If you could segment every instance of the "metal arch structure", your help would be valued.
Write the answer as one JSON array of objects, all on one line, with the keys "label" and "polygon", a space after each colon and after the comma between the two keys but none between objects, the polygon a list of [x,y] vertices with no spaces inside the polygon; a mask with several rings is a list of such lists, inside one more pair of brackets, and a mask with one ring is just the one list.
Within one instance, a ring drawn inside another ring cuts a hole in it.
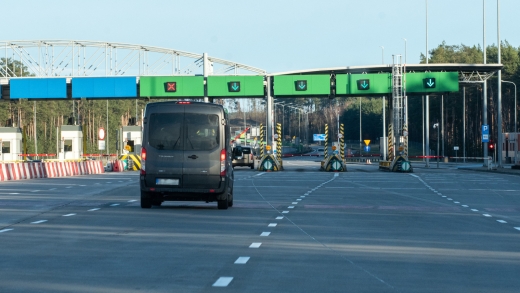
[{"label": "metal arch structure", "polygon": [[267,71],[255,67],[210,56],[178,50],[151,46],[121,43],[94,41],[64,40],[24,40],[20,41],[0,41],[0,58],[7,60],[18,61],[22,65],[15,69],[9,67],[6,61],[0,68],[0,78],[14,78],[28,75],[23,72],[25,66],[34,77],[69,77],[92,76],[146,76],[169,75],[208,75],[230,74],[234,75],[241,74],[254,74],[265,75]]}]

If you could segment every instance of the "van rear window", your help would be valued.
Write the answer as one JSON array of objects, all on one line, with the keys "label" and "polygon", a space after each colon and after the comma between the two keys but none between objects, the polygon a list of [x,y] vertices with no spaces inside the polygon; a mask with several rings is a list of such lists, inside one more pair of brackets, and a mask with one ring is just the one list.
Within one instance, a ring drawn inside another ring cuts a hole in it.
[{"label": "van rear window", "polygon": [[219,145],[219,120],[218,115],[212,114],[186,113],[155,113],[150,116],[149,129],[149,145],[159,150],[209,150],[213,149]]}]

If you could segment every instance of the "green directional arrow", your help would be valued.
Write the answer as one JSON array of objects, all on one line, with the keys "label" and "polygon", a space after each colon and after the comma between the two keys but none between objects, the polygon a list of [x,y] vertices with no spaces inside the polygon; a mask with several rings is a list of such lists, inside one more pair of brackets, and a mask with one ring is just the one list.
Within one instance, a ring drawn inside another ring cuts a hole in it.
[{"label": "green directional arrow", "polygon": [[298,91],[307,91],[307,80],[297,80],[295,84],[296,86],[295,90]]},{"label": "green directional arrow", "polygon": [[370,88],[370,81],[367,79],[360,79],[362,80],[357,80],[357,86],[358,90],[369,90]]},{"label": "green directional arrow", "polygon": [[435,78],[426,78],[424,79],[423,80],[424,88],[435,88],[436,86],[436,82]]},{"label": "green directional arrow", "polygon": [[231,92],[240,92],[240,82],[236,81],[233,81],[228,83],[228,91]]}]

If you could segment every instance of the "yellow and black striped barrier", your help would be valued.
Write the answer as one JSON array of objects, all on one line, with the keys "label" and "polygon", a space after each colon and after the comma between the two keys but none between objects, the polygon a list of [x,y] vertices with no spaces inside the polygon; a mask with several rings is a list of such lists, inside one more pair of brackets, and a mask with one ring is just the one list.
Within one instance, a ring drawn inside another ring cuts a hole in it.
[{"label": "yellow and black striped barrier", "polygon": [[138,155],[128,154],[130,155],[122,155],[118,158],[121,160],[127,160],[127,159],[133,163],[132,166],[132,170],[136,171],[141,169],[141,157]]}]

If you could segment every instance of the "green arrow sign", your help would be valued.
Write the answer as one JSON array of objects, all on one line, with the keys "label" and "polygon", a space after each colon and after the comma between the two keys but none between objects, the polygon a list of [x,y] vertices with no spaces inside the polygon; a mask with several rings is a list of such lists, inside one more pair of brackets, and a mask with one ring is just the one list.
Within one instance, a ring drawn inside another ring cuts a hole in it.
[{"label": "green arrow sign", "polygon": [[435,88],[436,86],[436,79],[434,78],[427,78],[423,79],[423,82],[424,88]]},{"label": "green arrow sign", "polygon": [[307,80],[298,80],[296,81],[295,82],[295,90],[298,91],[306,91],[307,89]]},{"label": "green arrow sign", "polygon": [[231,92],[240,92],[240,82],[238,81],[230,81],[232,82],[228,82],[228,91]]},{"label": "green arrow sign", "polygon": [[358,90],[369,90],[370,88],[370,80],[368,79],[360,79],[362,80],[357,80],[357,86]]}]

